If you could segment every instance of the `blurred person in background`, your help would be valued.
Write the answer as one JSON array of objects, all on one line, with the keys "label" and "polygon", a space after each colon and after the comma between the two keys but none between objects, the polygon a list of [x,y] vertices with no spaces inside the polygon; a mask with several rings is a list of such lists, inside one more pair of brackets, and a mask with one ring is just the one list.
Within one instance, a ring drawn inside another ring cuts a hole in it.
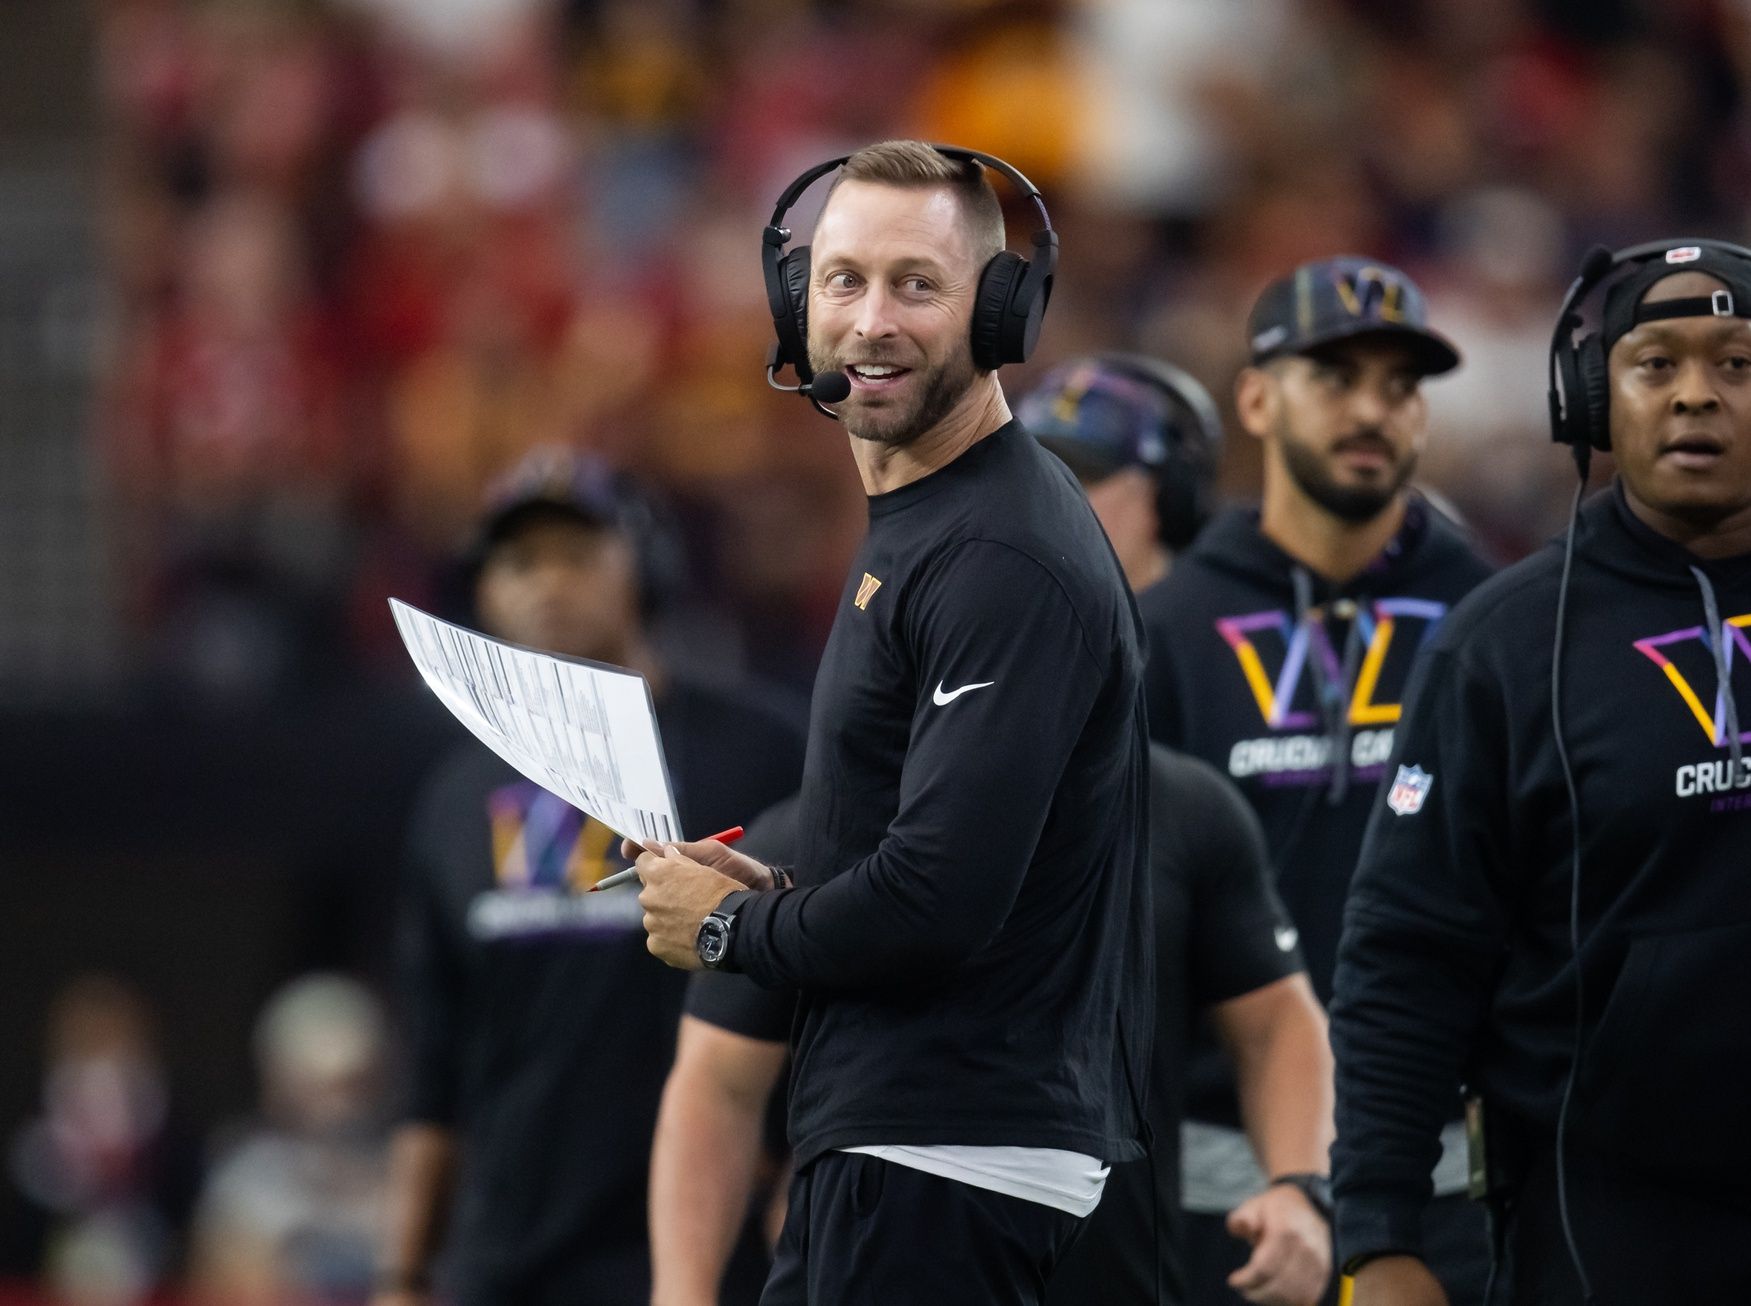
[{"label": "blurred person in background", "polygon": [[[1235,1061],[1238,1109],[1253,1159],[1270,1182],[1225,1213],[1227,1232],[1252,1250],[1229,1280],[1248,1301],[1313,1306],[1325,1292],[1332,1266],[1327,1149],[1330,1139],[1330,1063],[1322,1013],[1307,978],[1291,924],[1274,890],[1263,830],[1235,785],[1203,759],[1152,746],[1151,822],[1157,929],[1157,1032],[1149,1108],[1156,1152],[1146,1173],[1156,1191],[1144,1197],[1144,1166],[1122,1166],[1123,1200],[1115,1191],[1061,1267],[1048,1299],[1054,1306],[1148,1299],[1145,1256],[1151,1237],[1173,1246],[1162,1268],[1169,1302],[1192,1299],[1180,1255],[1180,1142],[1191,1022],[1201,1012]],[[1192,545],[1209,518],[1222,439],[1220,418],[1208,394],[1188,375],[1151,359],[1108,355],[1066,363],[1018,402],[1018,419],[1077,474],[1136,592],[1144,593],[1170,575],[1175,556]],[[1144,1226],[1144,1212],[1159,1210],[1168,1222],[1161,1233]]]},{"label": "blurred person in background", "polygon": [[[1303,973],[1288,920],[1273,890],[1259,822],[1233,785],[1206,763],[1154,747],[1150,767],[1150,841],[1157,953],[1157,1021],[1147,1109],[1154,1140],[1152,1158],[1115,1166],[1099,1207],[1052,1277],[1046,1300],[1055,1306],[1184,1301],[1179,1245],[1178,1131],[1183,1091],[1183,1061],[1192,1012],[1206,1009],[1236,1058],[1245,1116],[1262,1168],[1284,1180],[1246,1202],[1235,1223],[1256,1250],[1243,1275],[1249,1300],[1312,1306],[1330,1278],[1331,1244],[1324,1172],[1330,1133],[1330,1065],[1322,1014]],[[694,979],[653,1147],[651,1203],[657,1306],[710,1306],[758,1173],[762,1115],[785,1061],[796,994],[789,989],[762,989],[740,975],[701,975]],[[1158,581],[1204,523],[1221,441],[1220,420],[1206,392],[1189,376],[1145,358],[1103,354],[1056,366],[1016,404],[1017,419],[1076,473],[1134,587]],[[797,848],[796,805],[793,799],[764,814],[742,849],[748,856],[788,864]]]},{"label": "blurred person in background", "polygon": [[[430,1301],[439,1250],[450,1251],[444,1297],[462,1306],[537,1306],[583,1302],[645,1306],[651,1293],[644,1213],[649,1147],[662,1080],[671,1059],[686,978],[649,956],[634,893],[588,894],[594,883],[624,867],[613,832],[529,781],[471,738],[430,782],[411,829],[404,889],[404,984],[412,1057],[410,1097],[393,1142],[388,1227],[379,1267],[379,1306]],[[668,672],[646,638],[646,618],[678,579],[653,505],[625,476],[568,448],[537,449],[493,489],[477,531],[475,603],[486,631],[526,647],[633,668],[649,680],[683,828],[701,833],[743,822],[797,786],[803,749],[797,730],[750,691],[696,684]],[[751,1248],[742,1300],[752,1300],[764,1270],[758,1248]]]},{"label": "blurred person in background", "polygon": [[20,1242],[17,1259],[40,1275],[40,1283],[56,1300],[83,1306],[123,1306],[146,1299],[172,1275],[180,1261],[180,1237],[198,1182],[197,1153],[175,1124],[159,1050],[155,1016],[139,993],[117,978],[95,975],[74,980],[56,995],[48,1015],[41,1115],[27,1122],[10,1141],[7,1174],[23,1202],[23,1218],[4,1237],[4,1243]]},{"label": "blurred person in background", "polygon": [[[1235,382],[1240,424],[1265,448],[1262,507],[1230,511],[1211,523],[1164,581],[1139,596],[1150,638],[1149,701],[1152,737],[1221,767],[1242,788],[1264,824],[1280,891],[1298,931],[1316,993],[1327,1002],[1345,898],[1412,661],[1450,607],[1489,573],[1458,528],[1409,486],[1428,433],[1422,379],[1456,368],[1459,355],[1428,326],[1423,294],[1401,271],[1360,258],[1340,257],[1304,264],[1264,289],[1247,326],[1252,361]],[[1232,1302],[1246,1248],[1229,1227],[1230,1214],[1274,1177],[1257,1169],[1241,1128],[1230,1071],[1209,1040],[1194,1062],[1183,1143],[1190,1302]],[[1464,1143],[1456,1094],[1430,1218],[1431,1259],[1459,1302],[1480,1298],[1488,1262],[1482,1211],[1466,1200]]]},{"label": "blurred person in background", "polygon": [[216,1306],[339,1306],[368,1300],[381,1225],[386,1173],[386,1023],[377,999],[358,982],[336,975],[311,975],[292,982],[270,998],[257,1023],[254,1042],[261,1097],[261,1121],[225,1150],[206,1179],[192,1226],[190,1280],[195,1296]]},{"label": "blurred person in background", "polygon": [[1443,331],[1466,359],[1466,366],[1447,376],[1429,395],[1431,427],[1441,433],[1419,464],[1419,480],[1436,486],[1462,510],[1467,525],[1495,556],[1518,557],[1536,548],[1564,527],[1567,483],[1561,460],[1551,460],[1539,437],[1548,429],[1544,372],[1550,332],[1550,308],[1563,287],[1564,234],[1558,213],[1547,200],[1527,188],[1502,186],[1465,191],[1443,207],[1440,227],[1447,256],[1434,292],[1442,304]]}]

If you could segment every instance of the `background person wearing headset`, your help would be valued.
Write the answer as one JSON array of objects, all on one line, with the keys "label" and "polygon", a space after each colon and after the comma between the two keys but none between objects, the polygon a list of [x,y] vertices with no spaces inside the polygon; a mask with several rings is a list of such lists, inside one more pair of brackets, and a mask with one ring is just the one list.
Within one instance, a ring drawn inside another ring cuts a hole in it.
[{"label": "background person wearing headset", "polygon": [[[1330,1236],[1324,1174],[1329,1137],[1329,1057],[1322,1015],[1301,966],[1291,927],[1273,889],[1258,820],[1232,785],[1207,763],[1151,747],[1150,856],[1157,966],[1156,1025],[1147,1110],[1154,1141],[1152,1158],[1115,1167],[1102,1200],[1047,1288],[1049,1306],[1180,1303],[1178,1130],[1187,1032],[1194,1011],[1207,1010],[1235,1055],[1249,1130],[1264,1168],[1284,1179],[1241,1206],[1233,1227],[1254,1246],[1252,1258],[1236,1275],[1249,1300],[1281,1306],[1313,1306],[1331,1277]],[[759,988],[739,975],[699,975],[693,981],[653,1146],[651,1197],[655,1306],[713,1306],[758,1167],[762,1112],[784,1066],[795,994]],[[1220,445],[1220,422],[1207,394],[1187,375],[1145,357],[1101,354],[1057,366],[1017,403],[1018,419],[1077,474],[1134,585],[1158,579],[1203,520]],[[787,801],[753,826],[744,850],[788,863],[795,840],[795,804]]]},{"label": "background person wearing headset", "polygon": [[[764,238],[782,336],[808,345],[783,360],[842,377],[836,400],[869,501],[870,529],[852,566],[816,678],[798,818],[796,888],[758,861],[714,843],[650,846],[637,858],[650,950],[673,966],[724,968],[800,989],[789,1129],[798,1167],[765,1303],[1038,1301],[1053,1268],[1100,1197],[1109,1165],[1140,1156],[1141,1094],[1153,1026],[1141,630],[1121,571],[1073,477],[1011,418],[995,369],[1030,352],[1049,288],[1056,241],[1033,187],[990,157],[907,141],[882,143],[811,171],[788,191]],[[1005,249],[1003,219],[985,164],[1020,181],[1042,216],[1032,264]],[[811,246],[770,261],[790,236],[777,223],[801,185],[838,167]]]},{"label": "background person wearing headset", "polygon": [[[1245,1146],[1260,1182],[1220,1212],[1220,1235],[1241,1252],[1224,1270],[1222,1288],[1248,1301],[1276,1306],[1313,1306],[1330,1278],[1325,1096],[1329,1049],[1322,1045],[1322,1013],[1302,963],[1295,930],[1274,890],[1264,830],[1236,786],[1205,760],[1152,744],[1151,841],[1158,941],[1157,1048],[1150,1097],[1156,1163],[1148,1178],[1167,1189],[1152,1199],[1172,1246],[1163,1301],[1197,1301],[1205,1287],[1192,1281],[1184,1253],[1187,1225],[1180,1189],[1182,1121],[1194,1022],[1202,1020],[1230,1057]],[[1178,369],[1145,357],[1108,354],[1058,367],[1017,404],[1023,422],[1076,473],[1139,594],[1162,581],[1208,520],[1221,441],[1221,420],[1206,390]],[[1072,1251],[1049,1299],[1054,1306],[1145,1300],[1134,1265],[1150,1241],[1144,1222],[1152,1212],[1141,1166],[1123,1171],[1124,1195]]]},{"label": "background person wearing headset", "polygon": [[[1421,665],[1348,908],[1332,1016],[1340,1096],[1335,1164],[1340,1254],[1355,1273],[1355,1306],[1425,1306],[1445,1299],[1419,1259],[1418,1217],[1444,1106],[1462,1081],[1482,1096],[1484,1141],[1504,1252],[1496,1300],[1536,1304],[1743,1301],[1751,1281],[1751,1142],[1744,1087],[1751,1076],[1751,892],[1751,780],[1742,734],[1751,704],[1751,251],[1702,241],[1675,241],[1589,258],[1561,313],[1553,350],[1555,435],[1578,451],[1612,450],[1618,479],[1580,509],[1570,535],[1486,583],[1451,616]],[[1579,313],[1603,284],[1603,313],[1596,328]]]}]

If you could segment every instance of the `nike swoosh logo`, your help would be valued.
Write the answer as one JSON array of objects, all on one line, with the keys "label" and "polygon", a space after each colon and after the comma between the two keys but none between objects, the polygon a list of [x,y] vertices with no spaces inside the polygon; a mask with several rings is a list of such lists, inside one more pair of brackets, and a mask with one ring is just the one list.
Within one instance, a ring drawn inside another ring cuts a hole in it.
[{"label": "nike swoosh logo", "polygon": [[1280,950],[1286,953],[1294,949],[1298,941],[1298,931],[1292,927],[1275,927],[1274,932],[1275,941]]},{"label": "nike swoosh logo", "polygon": [[945,691],[940,680],[938,685],[933,694],[933,700],[936,705],[941,706],[949,704],[962,695],[971,691],[993,685],[996,682],[979,682],[962,686],[952,691]]}]

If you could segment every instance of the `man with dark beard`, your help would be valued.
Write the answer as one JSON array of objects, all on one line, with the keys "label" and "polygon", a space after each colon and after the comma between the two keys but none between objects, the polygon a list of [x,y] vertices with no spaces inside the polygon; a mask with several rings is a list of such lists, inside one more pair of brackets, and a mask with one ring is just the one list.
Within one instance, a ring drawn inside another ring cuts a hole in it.
[{"label": "man with dark beard", "polygon": [[[1241,425],[1265,447],[1261,508],[1234,511],[1212,522],[1163,582],[1138,596],[1151,643],[1147,680],[1152,737],[1214,763],[1240,785],[1265,824],[1273,864],[1317,993],[1328,1002],[1345,897],[1411,664],[1450,607],[1489,573],[1452,523],[1409,486],[1428,428],[1421,380],[1458,366],[1457,351],[1429,327],[1422,292],[1397,268],[1342,256],[1304,265],[1265,289],[1248,319],[1252,363],[1236,379],[1236,410]],[[1183,1152],[1189,1302],[1235,1302],[1231,1278],[1249,1249],[1225,1227],[1226,1214],[1265,1185],[1241,1132],[1230,1069],[1208,1037],[1190,1070]],[[1457,1125],[1446,1133],[1430,1214],[1429,1257],[1456,1303],[1480,1299],[1488,1264],[1482,1212],[1466,1201],[1464,1135]]]},{"label": "man with dark beard", "polygon": [[[1028,353],[1026,296],[1044,288],[1003,244],[1002,214],[980,164],[960,153],[902,140],[869,147],[844,160],[798,272],[791,312],[806,310],[809,363],[850,377],[839,411],[868,497],[870,531],[851,569],[817,677],[797,824],[795,878],[714,842],[649,847],[637,858],[650,951],[675,967],[725,969],[797,989],[789,1126],[797,1170],[765,1303],[1034,1302],[1100,1196],[1111,1163],[1136,1158],[1153,1019],[1141,629],[1122,570],[1075,478],[1012,419],[994,369]],[[1050,259],[1050,234],[1042,232],[1035,259]]]}]

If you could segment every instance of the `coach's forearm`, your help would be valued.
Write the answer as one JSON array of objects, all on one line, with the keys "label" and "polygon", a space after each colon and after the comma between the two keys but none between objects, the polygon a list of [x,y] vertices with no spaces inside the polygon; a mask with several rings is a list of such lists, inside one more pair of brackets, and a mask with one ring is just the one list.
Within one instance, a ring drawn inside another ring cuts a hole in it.
[{"label": "coach's forearm", "polygon": [[765,1108],[784,1063],[785,1045],[733,1034],[688,1015],[682,1021],[675,1060],[664,1089],[652,1151],[649,1196],[649,1214],[653,1280],[653,1306],[714,1306],[726,1267],[745,1219],[759,1163]]},{"label": "coach's forearm", "polygon": [[1215,1023],[1234,1060],[1241,1116],[1259,1163],[1268,1177],[1286,1173],[1327,1172],[1333,1132],[1333,1065],[1324,1016],[1304,974],[1291,975],[1216,1006]]},{"label": "coach's forearm", "polygon": [[898,984],[912,986],[955,969],[986,946],[1003,925],[1029,862],[1029,846],[993,847],[986,856],[956,851],[927,866],[903,842],[890,837],[873,856],[829,882],[780,893],[754,895],[741,910],[733,966],[767,987],[859,989]]},{"label": "coach's forearm", "polygon": [[379,1261],[379,1279],[384,1289],[423,1294],[425,1281],[442,1236],[454,1184],[457,1147],[454,1132],[446,1126],[416,1122],[397,1127],[391,1140],[384,1249]]}]

